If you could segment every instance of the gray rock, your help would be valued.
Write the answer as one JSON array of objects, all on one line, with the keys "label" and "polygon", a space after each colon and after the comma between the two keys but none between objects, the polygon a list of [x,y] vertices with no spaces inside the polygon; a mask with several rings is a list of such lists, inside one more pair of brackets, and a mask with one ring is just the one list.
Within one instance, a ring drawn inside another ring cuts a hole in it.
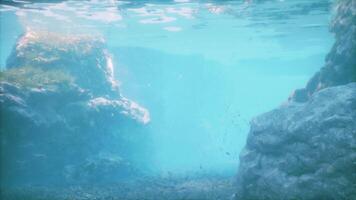
[{"label": "gray rock", "polygon": [[356,81],[356,10],[356,0],[341,0],[336,2],[336,14],[331,23],[330,29],[335,35],[336,41],[326,58],[324,67],[312,77],[305,88],[295,92],[291,99],[301,102],[305,102],[313,93],[325,88],[345,84]]},{"label": "gray rock", "polygon": [[[7,186],[13,184],[47,184],[80,183],[88,182],[102,173],[101,183],[116,181],[138,172],[133,170],[145,162],[142,158],[149,158],[148,151],[137,150],[148,144],[149,135],[141,133],[146,132],[145,125],[150,121],[149,112],[138,104],[124,97],[120,93],[113,75],[113,67],[108,53],[102,40],[83,36],[62,36],[51,33],[27,32],[20,38],[8,60],[8,69],[1,74],[0,95],[1,116],[0,120],[1,158],[1,184]],[[116,157],[121,157],[124,162],[117,162]],[[106,154],[105,160],[99,156]],[[73,175],[80,171],[83,171],[77,176]],[[73,173],[68,172],[68,165]],[[110,175],[105,171],[110,171]]]},{"label": "gray rock", "polygon": [[286,105],[257,117],[251,121],[251,127],[246,146],[240,156],[240,165],[238,175],[239,188],[236,199],[272,199],[276,200],[299,199],[324,199],[347,200],[356,199],[356,82],[351,84],[323,89],[312,96],[308,102],[302,103],[291,102]]},{"label": "gray rock", "polygon": [[306,87],[295,91],[287,103],[278,108],[253,119],[245,148],[240,155],[240,164],[238,172],[236,200],[352,200],[356,200],[356,55],[356,0],[341,0],[336,2],[336,14],[331,24],[331,30],[335,33],[336,41],[327,57],[325,66],[311,78]]}]

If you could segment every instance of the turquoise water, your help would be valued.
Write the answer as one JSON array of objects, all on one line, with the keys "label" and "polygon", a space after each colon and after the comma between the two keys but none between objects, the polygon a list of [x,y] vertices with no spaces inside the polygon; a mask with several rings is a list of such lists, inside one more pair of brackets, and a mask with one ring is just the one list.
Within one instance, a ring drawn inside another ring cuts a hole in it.
[{"label": "turquoise water", "polygon": [[312,75],[323,65],[325,56],[333,44],[333,38],[328,29],[328,24],[331,17],[331,1],[323,0],[285,0],[260,2],[236,1],[195,1],[191,0],[169,1],[117,1],[111,0],[99,1],[59,1],[55,3],[31,3],[24,1],[3,1],[1,7],[0,64],[2,69],[6,69],[6,61],[17,39],[25,30],[48,31],[66,35],[91,35],[104,38],[113,60],[115,77],[119,80],[121,93],[149,110],[151,121],[145,126],[152,142],[149,147],[152,152],[152,162],[146,165],[156,173],[220,173],[235,174],[239,161],[238,156],[245,143],[249,127],[249,122],[254,116],[272,109],[286,101],[294,89],[303,87]]}]

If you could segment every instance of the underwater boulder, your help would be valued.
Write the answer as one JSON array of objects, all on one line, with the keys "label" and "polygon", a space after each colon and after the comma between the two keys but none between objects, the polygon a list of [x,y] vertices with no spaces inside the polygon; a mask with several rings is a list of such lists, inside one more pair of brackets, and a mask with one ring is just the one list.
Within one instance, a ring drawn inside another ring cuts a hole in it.
[{"label": "underwater boulder", "polygon": [[349,199],[356,196],[356,121],[356,83],[351,83],[346,85],[327,88],[313,94],[309,101],[303,103],[291,102],[276,109],[255,118],[251,121],[251,127],[246,146],[240,155],[240,164],[238,174],[238,186],[237,199],[272,199],[276,200],[301,199]]},{"label": "underwater boulder", "polygon": [[246,145],[240,156],[240,163],[237,178],[237,192],[234,199],[241,200],[292,200],[296,199],[301,200],[328,199],[326,200],[356,199],[356,56],[356,1],[352,0],[336,1],[336,14],[331,24],[331,29],[335,33],[336,41],[327,57],[325,66],[311,78],[306,87],[295,91],[288,102],[278,108],[254,118],[251,122],[251,126]]},{"label": "underwater boulder", "polygon": [[105,41],[100,37],[77,35],[65,35],[49,32],[28,30],[19,39],[7,61],[7,68],[12,69],[26,66],[27,67],[33,67],[40,70],[59,70],[65,73],[68,73],[75,77],[74,82],[84,89],[88,89],[97,95],[105,95],[110,94],[112,96],[119,93],[115,92],[118,88],[117,82],[114,78],[114,71],[111,56],[105,46]]},{"label": "underwater boulder", "polygon": [[[86,177],[95,176],[101,173],[99,169],[112,171],[111,175],[103,173],[102,182],[109,181],[115,181],[138,172],[132,169],[144,162],[143,158],[149,158],[149,152],[140,151],[138,147],[143,147],[149,143],[149,137],[145,128],[150,119],[148,110],[121,95],[116,81],[113,76],[113,65],[103,40],[84,36],[64,36],[53,33],[37,32],[26,32],[18,41],[8,60],[7,70],[1,72],[0,96],[1,116],[0,136],[1,140],[1,182],[3,186],[23,184],[52,184],[83,183],[92,180]],[[83,168],[87,162],[103,154],[112,155],[95,162],[96,170],[90,170],[86,172],[86,176],[77,176],[74,181],[72,176],[68,176],[68,167],[75,171]],[[122,158],[125,162],[113,162],[116,157]]]},{"label": "underwater boulder", "polygon": [[341,85],[356,81],[356,9],[356,0],[343,0],[337,2],[335,7],[336,13],[330,25],[330,29],[335,35],[335,42],[331,50],[326,57],[325,64],[309,81],[305,88],[297,90],[292,96],[291,99],[296,101],[303,102],[307,100],[312,94],[324,88]]}]

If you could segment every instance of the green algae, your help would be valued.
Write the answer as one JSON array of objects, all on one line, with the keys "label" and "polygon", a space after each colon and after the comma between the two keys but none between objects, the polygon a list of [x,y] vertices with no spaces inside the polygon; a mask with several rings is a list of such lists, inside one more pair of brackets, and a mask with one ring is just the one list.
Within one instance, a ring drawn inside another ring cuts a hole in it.
[{"label": "green algae", "polygon": [[74,82],[74,77],[67,72],[63,70],[55,69],[44,69],[37,67],[27,66],[23,67],[8,69],[0,72],[0,80],[11,83],[19,87],[26,88],[35,88],[51,86],[61,84],[70,84]]}]

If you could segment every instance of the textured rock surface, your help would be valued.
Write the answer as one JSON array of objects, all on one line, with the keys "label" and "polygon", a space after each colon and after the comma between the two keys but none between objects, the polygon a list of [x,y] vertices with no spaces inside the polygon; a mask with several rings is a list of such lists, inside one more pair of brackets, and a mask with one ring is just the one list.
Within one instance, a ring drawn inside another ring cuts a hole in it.
[{"label": "textured rock surface", "polygon": [[112,95],[119,94],[117,91],[117,84],[113,77],[113,64],[109,53],[105,48],[104,40],[98,38],[87,36],[61,36],[61,35],[49,32],[39,32],[27,31],[18,41],[7,61],[7,68],[9,69],[27,66],[33,66],[37,68],[64,70],[74,76],[77,84],[84,89],[88,89],[97,95]]},{"label": "textured rock surface", "polygon": [[328,88],[314,94],[308,102],[304,103],[293,102],[255,118],[251,123],[251,127],[246,146],[240,156],[241,162],[238,177],[239,184],[238,199],[347,199],[351,199],[356,196],[356,83],[351,83],[347,85]]},{"label": "textured rock surface", "polygon": [[302,102],[307,100],[313,93],[327,87],[341,85],[356,81],[356,0],[341,0],[337,2],[336,9],[336,14],[331,23],[331,30],[335,35],[336,42],[327,56],[325,61],[326,63],[324,67],[312,77],[305,88],[303,89],[296,90],[292,97],[296,101]]},{"label": "textured rock surface", "polygon": [[251,127],[246,146],[240,155],[240,164],[238,172],[237,184],[238,188],[236,195],[236,200],[313,200],[317,199],[334,200],[356,200],[356,68],[356,0],[339,0],[336,6],[336,14],[331,24],[331,28],[336,37],[336,42],[327,57],[325,66],[308,82],[306,88],[296,90],[289,101],[281,107],[253,119],[251,123]]},{"label": "textured rock surface", "polygon": [[140,160],[143,153],[137,148],[147,144],[148,134],[143,134],[144,126],[149,120],[149,114],[147,110],[136,103],[121,96],[113,74],[113,68],[109,54],[105,49],[104,41],[82,36],[61,36],[50,33],[28,32],[21,37],[8,61],[8,70],[2,73],[0,89],[1,121],[0,131],[1,143],[1,182],[5,185],[24,183],[72,183],[82,183],[93,179],[104,183],[122,178],[124,174],[135,174],[137,165],[145,161]]}]

